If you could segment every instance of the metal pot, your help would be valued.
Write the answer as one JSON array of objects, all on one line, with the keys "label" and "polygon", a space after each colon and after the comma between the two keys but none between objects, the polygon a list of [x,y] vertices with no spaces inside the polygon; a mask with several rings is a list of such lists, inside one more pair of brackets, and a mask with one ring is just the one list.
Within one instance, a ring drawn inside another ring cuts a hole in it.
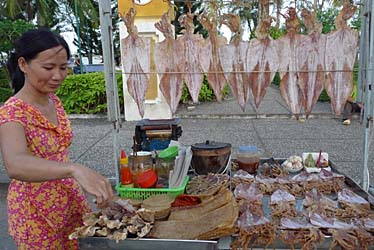
[{"label": "metal pot", "polygon": [[231,153],[231,144],[227,143],[217,142],[207,140],[205,143],[197,143],[191,146],[191,149],[193,154],[191,164],[192,168],[199,174],[217,173],[221,173],[225,168],[228,163],[229,158]]}]

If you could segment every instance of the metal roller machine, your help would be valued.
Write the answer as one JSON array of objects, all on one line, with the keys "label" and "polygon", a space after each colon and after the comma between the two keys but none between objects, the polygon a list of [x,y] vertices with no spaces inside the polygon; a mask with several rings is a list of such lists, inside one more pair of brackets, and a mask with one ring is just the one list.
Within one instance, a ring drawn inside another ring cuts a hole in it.
[{"label": "metal roller machine", "polygon": [[182,134],[182,129],[180,125],[181,118],[176,118],[172,119],[162,119],[156,120],[144,119],[137,122],[135,130],[134,143],[133,147],[134,151],[145,151],[162,150],[168,147],[170,140],[177,140]]}]

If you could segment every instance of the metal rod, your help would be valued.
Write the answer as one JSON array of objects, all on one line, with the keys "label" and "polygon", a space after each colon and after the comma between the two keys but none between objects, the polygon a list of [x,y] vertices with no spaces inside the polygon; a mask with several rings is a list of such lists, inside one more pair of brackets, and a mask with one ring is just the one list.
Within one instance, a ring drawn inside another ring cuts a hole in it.
[{"label": "metal rod", "polygon": [[80,74],[83,74],[83,65],[82,58],[81,47],[80,30],[80,22],[78,14],[77,0],[74,0],[75,12],[76,23],[77,33],[78,47],[78,51],[80,63]]},{"label": "metal rod", "polygon": [[115,170],[116,184],[119,184],[120,177],[119,172],[120,174],[119,154],[120,152],[118,136],[121,123],[120,121],[118,93],[117,84],[115,74],[114,62],[112,34],[111,11],[111,4],[110,0],[100,0],[99,3],[99,7],[102,41],[105,81],[107,102],[108,110],[107,112],[108,116],[108,120],[113,123],[113,129],[112,133],[113,137],[113,154],[115,165]]},{"label": "metal rod", "polygon": [[367,54],[368,44],[366,41],[368,40],[368,20],[369,22],[368,13],[368,2],[364,0],[363,1],[363,8],[361,11],[362,14],[361,23],[360,45],[359,52],[359,70],[358,74],[357,91],[357,102],[362,103],[363,101],[363,91],[365,87],[365,83],[367,82],[367,70],[363,70],[367,68],[367,58],[368,60]]},{"label": "metal rod", "polygon": [[[372,89],[371,85],[373,84],[374,76],[374,72],[372,71],[367,73],[367,81],[365,87],[365,92],[364,115],[364,135],[363,156],[362,179],[362,188],[366,191],[368,191],[369,187],[368,159],[369,153],[369,145],[370,143],[369,138],[371,130],[371,126],[370,126],[372,122],[370,118],[371,110],[371,94]],[[369,55],[369,62],[368,67],[371,68],[374,66],[374,55],[371,53],[374,49],[374,40],[372,34],[374,34],[374,19],[372,18],[372,14],[374,10],[374,6],[371,0],[370,3],[369,28],[364,32],[369,32],[367,38],[368,38],[365,42],[369,42],[369,46],[368,51],[365,51],[366,54]]]},{"label": "metal rod", "polygon": [[[333,73],[347,73],[355,72],[358,70],[300,70],[278,71],[265,71],[254,70],[252,71],[211,71],[207,72],[203,71],[198,72],[194,71],[195,72],[189,71],[172,71],[162,72],[158,71],[144,72],[138,73],[140,72],[135,72],[117,71],[117,73],[128,74],[126,75],[137,74],[221,74],[234,73],[238,74],[245,73],[294,73]],[[369,69],[363,68],[362,70],[370,71],[374,71],[374,67],[373,69]]]}]

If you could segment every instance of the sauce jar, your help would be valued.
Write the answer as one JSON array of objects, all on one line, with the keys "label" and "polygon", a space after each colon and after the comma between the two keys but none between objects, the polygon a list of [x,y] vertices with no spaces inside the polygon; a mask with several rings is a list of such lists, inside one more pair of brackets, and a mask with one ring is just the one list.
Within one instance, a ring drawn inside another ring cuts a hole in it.
[{"label": "sauce jar", "polygon": [[175,163],[175,159],[178,155],[178,146],[172,146],[167,148],[160,152],[157,156],[157,161],[155,170],[156,170],[158,178],[158,181],[157,186],[160,187],[168,187],[169,183],[169,179],[170,171],[174,170]]},{"label": "sauce jar", "polygon": [[237,160],[239,167],[239,169],[241,169],[251,174],[255,174],[259,165],[260,161],[260,153],[257,147],[255,146],[240,146],[236,158],[237,156]]},{"label": "sauce jar", "polygon": [[131,170],[132,178],[135,187],[140,187],[137,180],[138,176],[142,174],[144,172],[150,169],[153,169],[153,166],[152,153],[147,151],[139,151],[134,154],[131,154],[129,158],[129,166]]}]

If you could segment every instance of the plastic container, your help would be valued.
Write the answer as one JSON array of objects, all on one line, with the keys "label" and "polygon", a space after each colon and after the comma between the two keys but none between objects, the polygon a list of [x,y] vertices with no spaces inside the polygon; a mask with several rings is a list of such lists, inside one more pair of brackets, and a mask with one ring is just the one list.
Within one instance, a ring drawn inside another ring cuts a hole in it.
[{"label": "plastic container", "polygon": [[179,194],[183,194],[185,191],[186,186],[189,180],[189,176],[186,176],[186,177],[181,187],[175,188],[129,188],[121,186],[120,184],[116,185],[115,189],[118,191],[120,197],[124,198],[140,200],[143,200],[155,195],[164,194],[169,194],[173,196],[173,197],[177,197]]},{"label": "plastic container", "polygon": [[135,187],[140,187],[137,180],[138,176],[142,174],[144,172],[150,169],[153,169],[153,166],[152,153],[147,151],[140,151],[135,154],[136,155],[131,154],[129,158],[129,165],[131,170],[133,182]]},{"label": "plastic container", "polygon": [[260,161],[260,153],[257,147],[255,146],[240,146],[236,157],[239,167],[239,169],[246,171],[251,174],[255,174],[259,165]]},{"label": "plastic container", "polygon": [[124,150],[121,150],[120,166],[121,172],[121,184],[128,187],[134,187],[132,175],[130,168],[128,164],[128,159]]},{"label": "plastic container", "polygon": [[163,160],[166,161],[170,161],[174,160],[177,155],[178,157],[178,146],[172,146],[163,150],[158,154],[158,158]]},{"label": "plastic container", "polygon": [[144,188],[150,188],[155,187],[156,184],[158,179],[157,175],[155,171],[151,169],[149,169],[145,171],[138,175],[137,179],[137,183],[139,187]]},{"label": "plastic container", "polygon": [[156,167],[155,169],[158,177],[158,181],[157,186],[160,187],[168,187],[170,171],[174,170],[175,163],[175,159],[178,154],[178,146],[172,146],[162,151],[158,154],[157,159]]}]

